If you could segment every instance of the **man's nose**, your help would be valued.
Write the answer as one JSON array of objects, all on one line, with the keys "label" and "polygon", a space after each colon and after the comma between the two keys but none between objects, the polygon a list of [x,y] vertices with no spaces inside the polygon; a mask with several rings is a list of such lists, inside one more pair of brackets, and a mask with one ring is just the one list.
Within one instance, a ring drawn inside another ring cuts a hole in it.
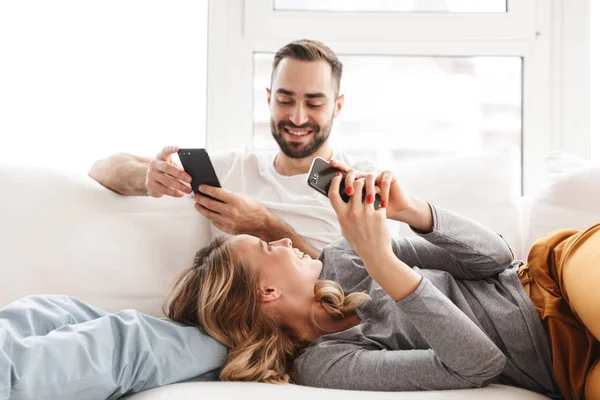
[{"label": "man's nose", "polygon": [[293,110],[290,118],[291,122],[297,126],[303,125],[307,120],[307,115],[306,110],[305,110],[303,105],[296,105]]}]

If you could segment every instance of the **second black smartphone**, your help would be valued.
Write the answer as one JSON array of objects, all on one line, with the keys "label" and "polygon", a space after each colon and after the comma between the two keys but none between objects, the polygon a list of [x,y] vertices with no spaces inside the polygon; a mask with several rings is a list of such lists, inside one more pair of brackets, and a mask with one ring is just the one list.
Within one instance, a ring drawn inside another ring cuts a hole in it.
[{"label": "second black smartphone", "polygon": [[221,186],[209,156],[206,150],[202,148],[193,149],[189,148],[187,149],[179,149],[178,154],[182,165],[186,173],[190,175],[192,179],[191,186],[194,193],[203,195],[214,199],[214,198],[203,193],[200,193],[198,189],[200,185],[206,185],[221,188]]},{"label": "second black smartphone", "polygon": [[[316,157],[313,161],[311,166],[307,180],[308,185],[322,194],[328,196],[329,189],[333,178],[338,172],[342,172],[342,180],[339,191],[342,200],[347,203],[350,199],[346,192],[345,182],[344,179],[346,174],[342,171],[333,167],[324,159],[320,157]],[[375,195],[374,207],[377,211],[381,204],[381,199],[379,194]],[[363,202],[366,195],[366,190],[363,188]]]}]

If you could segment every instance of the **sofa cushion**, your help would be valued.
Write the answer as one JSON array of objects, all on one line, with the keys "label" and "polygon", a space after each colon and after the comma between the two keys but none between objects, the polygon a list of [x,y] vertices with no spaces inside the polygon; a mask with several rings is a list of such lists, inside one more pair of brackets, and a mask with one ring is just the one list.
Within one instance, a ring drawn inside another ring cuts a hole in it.
[{"label": "sofa cushion", "polygon": [[526,255],[536,239],[553,230],[566,228],[582,230],[600,221],[600,162],[581,159],[565,153],[552,153],[546,158],[547,176],[547,184],[537,193],[533,197],[529,208],[527,228],[524,234],[524,244],[523,251]]},{"label": "sofa cushion", "polygon": [[169,399],[186,400],[209,399],[238,399],[242,397],[246,400],[255,399],[284,398],[288,400],[327,400],[331,399],[362,400],[366,398],[374,400],[411,400],[415,399],[426,400],[446,400],[493,399],[538,400],[547,399],[547,397],[527,390],[501,385],[491,385],[486,388],[455,390],[420,392],[375,392],[353,391],[313,388],[295,385],[276,385],[257,383],[231,382],[202,382],[200,383],[182,383],[154,389],[126,397],[127,400],[165,400]]},{"label": "sofa cushion", "polygon": [[[489,153],[447,156],[428,160],[399,162],[393,165],[392,169],[403,187],[413,195],[469,217],[489,227],[504,237],[511,247],[516,257],[520,257],[520,252],[522,239],[521,232],[520,195],[518,182],[514,182],[519,173],[517,160],[508,154],[501,152]],[[394,230],[397,235],[409,236],[414,234],[405,224],[399,224]]]}]

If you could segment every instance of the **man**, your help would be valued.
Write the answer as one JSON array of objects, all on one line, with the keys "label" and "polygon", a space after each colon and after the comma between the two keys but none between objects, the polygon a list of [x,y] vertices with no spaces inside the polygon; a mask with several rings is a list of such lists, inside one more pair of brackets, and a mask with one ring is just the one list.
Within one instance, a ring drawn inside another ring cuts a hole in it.
[{"label": "man", "polygon": [[[210,153],[211,159],[223,188],[201,187],[201,191],[224,202],[219,202],[200,195],[194,195],[196,209],[222,231],[231,234],[251,234],[269,242],[287,236],[299,250],[316,259],[322,247],[340,237],[340,227],[327,198],[307,186],[306,179],[313,159],[318,156],[328,160],[332,158],[343,161],[354,169],[369,171],[375,170],[368,162],[358,163],[348,159],[346,155],[332,150],[329,140],[333,119],[339,115],[344,102],[344,96],[339,94],[343,66],[332,50],[320,42],[309,40],[300,40],[288,44],[279,50],[274,57],[271,85],[267,90],[267,99],[271,112],[271,132],[280,149],[276,154],[247,151]],[[148,195],[154,197],[169,196],[180,197],[192,193],[190,176],[173,162],[172,156],[179,148],[171,146],[165,148],[153,159],[126,154],[118,154],[95,163],[88,175],[108,188],[123,195]]]}]

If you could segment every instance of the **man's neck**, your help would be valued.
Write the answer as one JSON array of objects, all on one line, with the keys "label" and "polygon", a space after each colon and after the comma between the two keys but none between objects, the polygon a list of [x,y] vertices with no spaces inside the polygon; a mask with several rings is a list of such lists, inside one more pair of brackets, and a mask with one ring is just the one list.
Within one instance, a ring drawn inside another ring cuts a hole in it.
[{"label": "man's neck", "polygon": [[313,160],[316,157],[321,157],[329,161],[334,153],[328,144],[324,144],[317,152],[307,157],[297,159],[286,156],[283,152],[279,151],[274,161],[274,167],[277,173],[284,176],[290,176],[308,173]]}]

